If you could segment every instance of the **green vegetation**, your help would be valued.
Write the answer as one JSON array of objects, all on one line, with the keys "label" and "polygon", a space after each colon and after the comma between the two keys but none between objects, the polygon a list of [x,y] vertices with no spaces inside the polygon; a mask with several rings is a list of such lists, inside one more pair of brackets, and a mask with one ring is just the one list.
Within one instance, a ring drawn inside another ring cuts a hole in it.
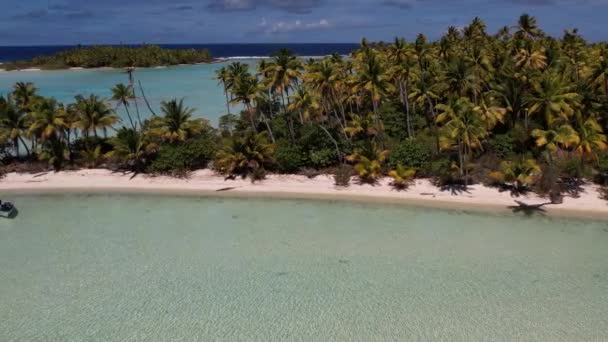
[{"label": "green vegetation", "polygon": [[[178,174],[206,166],[212,161],[215,169],[229,177],[263,178],[267,172],[310,172],[315,170],[333,173],[337,185],[347,186],[353,174],[362,182],[374,183],[384,176],[392,176],[395,187],[404,189],[414,176],[433,178],[438,185],[446,188],[484,182],[516,191],[533,190],[554,195],[582,182],[583,177],[604,182],[608,179],[607,136],[603,133],[608,127],[608,44],[589,44],[574,30],[566,30],[561,40],[546,36],[538,27],[533,17],[523,15],[517,24],[490,35],[483,21],[477,18],[461,30],[451,27],[439,41],[429,43],[421,33],[412,43],[400,38],[391,44],[362,41],[361,47],[348,58],[335,55],[319,60],[301,60],[288,50],[278,51],[271,60],[261,61],[254,71],[249,65],[237,62],[218,69],[217,79],[225,94],[228,114],[220,118],[219,130],[214,130],[206,121],[193,118],[193,112],[177,99],[163,103],[160,114],[142,122],[132,85],[117,85],[113,90],[113,102],[127,110],[128,122],[107,140],[103,131],[120,125],[110,105],[95,96],[77,96],[75,103],[66,106],[38,96],[33,84],[17,84],[9,97],[0,99],[0,134],[4,145],[24,160],[45,159],[56,168],[66,165],[108,165],[143,172]],[[72,144],[74,135],[101,139],[104,147],[88,144]],[[153,47],[143,47],[163,63],[184,62],[178,58],[171,59]],[[103,62],[109,65],[118,60],[137,65],[158,63],[116,58]],[[235,103],[245,108],[239,113],[229,113]],[[63,55],[86,55],[87,48]],[[134,104],[138,117],[130,115]]]},{"label": "green vegetation", "polygon": [[8,70],[31,68],[52,69],[63,69],[73,67],[93,68],[102,67],[112,67],[116,68],[131,67],[143,67],[166,66],[184,64],[207,63],[213,61],[211,55],[208,50],[183,49],[166,49],[153,45],[144,45],[142,46],[100,46],[80,47],[60,52],[51,56],[42,56],[36,57],[30,60],[12,62],[3,64],[2,68]]}]

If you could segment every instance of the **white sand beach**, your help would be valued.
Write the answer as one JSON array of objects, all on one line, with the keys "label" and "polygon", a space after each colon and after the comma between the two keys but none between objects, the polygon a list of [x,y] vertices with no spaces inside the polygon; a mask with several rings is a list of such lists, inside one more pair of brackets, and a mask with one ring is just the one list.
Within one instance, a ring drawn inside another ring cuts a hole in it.
[{"label": "white sand beach", "polygon": [[[165,176],[154,176],[117,173],[103,169],[90,169],[86,170],[54,172],[32,174],[10,173],[0,180],[0,191],[17,193],[29,192],[67,191],[88,192],[135,192],[197,194],[228,196],[334,199],[365,201],[375,201],[434,207],[443,207],[468,210],[497,211],[508,211],[509,207],[518,205],[515,200],[531,205],[547,203],[548,199],[532,194],[512,198],[510,193],[479,185],[470,186],[467,192],[453,193],[449,191],[442,191],[425,179],[417,179],[406,191],[396,191],[390,185],[390,179],[383,179],[376,186],[353,183],[347,188],[336,187],[331,176],[323,175],[310,179],[304,176],[292,175],[269,175],[265,181],[253,183],[249,180],[227,180],[210,170],[201,170],[194,172],[187,178],[177,178]],[[586,185],[578,198],[565,197],[562,204],[542,206],[547,213],[562,216],[608,218],[608,202],[599,198],[598,187],[594,185]]]}]

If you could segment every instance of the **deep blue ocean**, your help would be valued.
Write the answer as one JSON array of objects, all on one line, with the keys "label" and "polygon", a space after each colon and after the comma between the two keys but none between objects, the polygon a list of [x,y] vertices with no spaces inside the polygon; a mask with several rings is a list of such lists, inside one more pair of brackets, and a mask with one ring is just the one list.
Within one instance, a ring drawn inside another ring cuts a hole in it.
[{"label": "deep blue ocean", "polygon": [[[219,58],[240,57],[262,57],[267,56],[281,48],[287,48],[293,51],[300,56],[322,56],[336,53],[345,55],[357,48],[359,44],[347,43],[317,44],[296,44],[286,43],[284,44],[178,44],[158,44],[162,47],[176,49],[187,49],[191,48],[200,49],[208,49],[212,53],[213,57]],[[0,62],[14,61],[27,59],[42,55],[51,55],[61,51],[73,48],[77,46],[21,46],[17,47],[5,46],[0,46]]]}]

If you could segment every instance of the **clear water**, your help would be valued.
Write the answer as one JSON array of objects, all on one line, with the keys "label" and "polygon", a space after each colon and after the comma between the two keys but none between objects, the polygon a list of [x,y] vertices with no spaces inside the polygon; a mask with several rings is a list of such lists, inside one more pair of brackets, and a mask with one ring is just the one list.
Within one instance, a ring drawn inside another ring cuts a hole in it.
[{"label": "clear water", "polygon": [[65,195],[12,197],[21,211],[17,219],[0,221],[0,341],[200,341],[223,340],[271,341],[287,340],[322,341],[430,340],[467,341],[479,340],[596,341],[608,339],[608,225],[603,222],[472,214],[468,213],[382,205],[286,200],[256,200],[134,195]]},{"label": "clear water", "polygon": [[[213,125],[217,125],[217,118],[227,112],[225,98],[222,88],[215,79],[215,71],[227,63],[179,66],[157,69],[138,69],[135,74],[136,79],[142,82],[146,97],[154,111],[159,114],[160,101],[176,98],[184,98],[184,103],[188,106],[196,109],[194,116],[208,118]],[[16,82],[33,82],[39,89],[41,95],[54,97],[65,105],[74,101],[74,96],[80,94],[87,95],[92,93],[108,99],[111,97],[111,88],[118,83],[128,83],[128,77],[124,70],[61,70],[59,71],[22,71],[0,72],[0,94],[9,93]],[[138,104],[143,118],[151,116],[137,88]],[[242,60],[253,68],[256,60]],[[126,115],[121,108],[119,113],[126,123]],[[135,118],[135,109],[132,104],[130,111]],[[232,110],[238,112],[240,107],[236,106]]]}]

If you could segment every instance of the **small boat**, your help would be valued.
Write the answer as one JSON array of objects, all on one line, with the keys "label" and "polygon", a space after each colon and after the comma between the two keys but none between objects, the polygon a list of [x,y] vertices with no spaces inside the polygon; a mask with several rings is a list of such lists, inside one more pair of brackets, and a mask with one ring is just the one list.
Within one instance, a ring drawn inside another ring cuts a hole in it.
[{"label": "small boat", "polygon": [[17,214],[18,212],[16,208],[12,203],[8,202],[4,202],[0,201],[0,217],[9,218],[14,218]]}]

